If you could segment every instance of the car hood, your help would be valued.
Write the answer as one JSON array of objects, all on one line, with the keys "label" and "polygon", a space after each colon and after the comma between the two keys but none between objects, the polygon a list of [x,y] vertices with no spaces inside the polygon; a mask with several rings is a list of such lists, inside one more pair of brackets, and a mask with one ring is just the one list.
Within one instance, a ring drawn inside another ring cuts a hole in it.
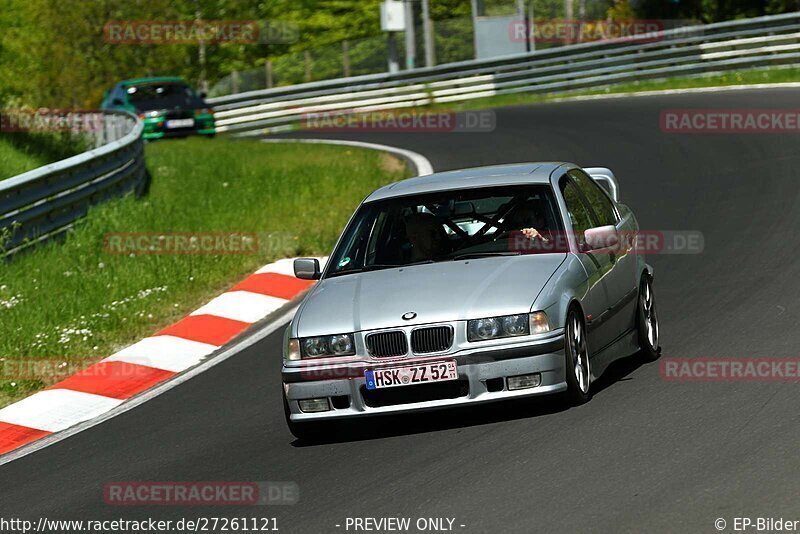
[{"label": "car hood", "polygon": [[[444,262],[344,275],[323,279],[307,296],[293,323],[293,336],[304,337],[439,322],[470,319],[528,312],[538,294],[565,258],[567,254],[538,254]],[[413,320],[404,320],[400,317],[408,312],[417,313]]]}]

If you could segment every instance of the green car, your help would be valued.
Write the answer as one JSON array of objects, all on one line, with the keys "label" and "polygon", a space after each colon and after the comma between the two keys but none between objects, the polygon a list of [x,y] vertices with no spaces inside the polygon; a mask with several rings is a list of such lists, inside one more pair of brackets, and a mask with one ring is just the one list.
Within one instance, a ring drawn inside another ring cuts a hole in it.
[{"label": "green car", "polygon": [[197,134],[212,137],[215,133],[214,112],[204,99],[205,94],[196,92],[180,77],[149,77],[122,81],[105,93],[101,107],[104,110],[125,110],[138,115],[144,122],[143,138],[150,139],[185,136]]}]

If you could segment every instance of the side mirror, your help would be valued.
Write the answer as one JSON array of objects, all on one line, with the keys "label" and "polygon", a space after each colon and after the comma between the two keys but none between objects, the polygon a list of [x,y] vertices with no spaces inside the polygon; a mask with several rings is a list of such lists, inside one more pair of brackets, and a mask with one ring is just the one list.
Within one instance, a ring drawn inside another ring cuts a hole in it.
[{"label": "side mirror", "polygon": [[205,91],[201,91],[199,94],[200,98],[205,99],[207,98],[207,93]]},{"label": "side mirror", "polygon": [[611,251],[616,250],[619,246],[619,238],[615,226],[611,225],[604,226],[587,229],[584,233],[585,251],[607,249]]},{"label": "side mirror", "polygon": [[607,168],[601,168],[584,168],[584,171],[593,179],[606,189],[615,202],[619,202],[619,185],[612,171]]},{"label": "side mirror", "polygon": [[315,258],[299,258],[294,260],[293,264],[295,276],[300,279],[309,280],[318,280],[321,276],[319,260]]}]

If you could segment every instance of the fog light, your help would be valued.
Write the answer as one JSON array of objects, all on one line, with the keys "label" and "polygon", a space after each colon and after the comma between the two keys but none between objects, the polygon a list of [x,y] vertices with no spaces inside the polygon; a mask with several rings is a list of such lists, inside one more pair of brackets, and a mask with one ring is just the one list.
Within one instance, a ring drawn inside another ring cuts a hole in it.
[{"label": "fog light", "polygon": [[531,388],[539,386],[541,383],[541,376],[538,372],[533,374],[531,374],[508,377],[507,381],[508,383],[508,390],[517,390]]},{"label": "fog light", "polygon": [[323,412],[331,410],[330,409],[328,398],[318,398],[316,399],[308,399],[299,401],[299,406],[302,412],[307,413]]}]

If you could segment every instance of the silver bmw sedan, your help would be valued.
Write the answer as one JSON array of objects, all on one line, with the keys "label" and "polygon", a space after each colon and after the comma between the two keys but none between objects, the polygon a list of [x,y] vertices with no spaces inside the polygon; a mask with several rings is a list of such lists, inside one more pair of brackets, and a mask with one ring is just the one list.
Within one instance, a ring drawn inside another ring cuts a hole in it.
[{"label": "silver bmw sedan", "polygon": [[295,260],[295,276],[318,281],[305,297],[285,334],[282,375],[285,413],[291,432],[300,438],[313,436],[321,424],[334,419],[449,407],[555,393],[575,404],[589,400],[592,383],[614,360],[637,353],[646,360],[655,360],[660,352],[652,269],[647,263],[633,211],[618,201],[618,184],[610,169],[581,167],[566,163],[529,163],[465,169],[409,179],[380,188],[365,199],[353,215],[323,269],[314,257]]}]

